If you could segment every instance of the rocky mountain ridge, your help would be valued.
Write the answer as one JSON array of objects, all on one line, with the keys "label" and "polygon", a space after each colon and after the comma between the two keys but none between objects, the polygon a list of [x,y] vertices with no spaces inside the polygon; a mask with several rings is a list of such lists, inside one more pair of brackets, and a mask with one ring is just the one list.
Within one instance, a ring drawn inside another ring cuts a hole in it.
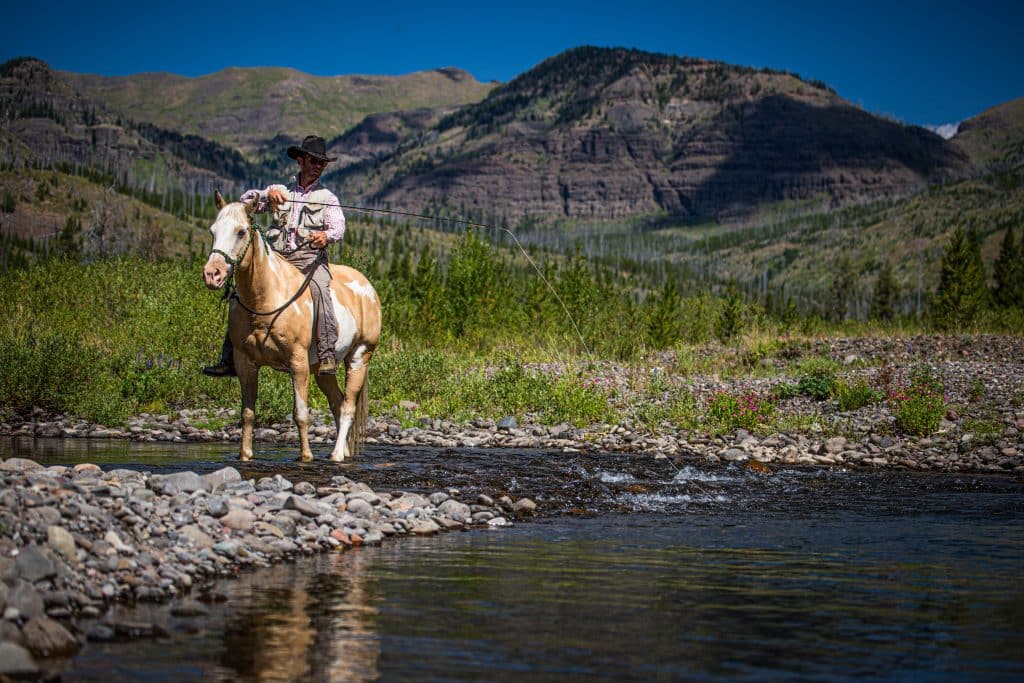
[{"label": "rocky mountain ridge", "polygon": [[824,84],[805,81],[792,74],[624,49],[578,48],[553,57],[492,92],[484,101],[463,107],[441,121],[419,140],[373,166],[374,180],[348,174],[372,201],[409,208],[442,201],[478,214],[509,218],[617,219],[640,215],[729,218],[749,214],[758,204],[825,197],[835,205],[907,193],[930,183],[962,177],[972,171],[968,155],[930,131],[885,120],[847,103]]},{"label": "rocky mountain ridge", "polygon": [[252,160],[280,158],[282,145],[293,144],[312,131],[328,139],[344,134],[368,116],[385,112],[445,108],[481,100],[495,85],[479,82],[463,69],[444,68],[397,76],[366,76],[362,75],[316,76],[287,68],[264,67],[260,68],[230,68],[192,79],[168,73],[149,73],[118,77],[110,77],[62,72],[61,76],[80,93],[133,120],[150,122],[161,127],[199,136],[233,147]]}]

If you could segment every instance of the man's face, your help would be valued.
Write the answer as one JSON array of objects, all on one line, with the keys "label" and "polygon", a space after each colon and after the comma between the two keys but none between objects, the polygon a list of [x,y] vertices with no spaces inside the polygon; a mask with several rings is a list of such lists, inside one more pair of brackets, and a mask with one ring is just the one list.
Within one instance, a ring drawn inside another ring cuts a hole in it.
[{"label": "man's face", "polygon": [[316,159],[308,155],[300,155],[297,160],[300,170],[300,176],[305,186],[318,180],[328,162],[325,160]]}]

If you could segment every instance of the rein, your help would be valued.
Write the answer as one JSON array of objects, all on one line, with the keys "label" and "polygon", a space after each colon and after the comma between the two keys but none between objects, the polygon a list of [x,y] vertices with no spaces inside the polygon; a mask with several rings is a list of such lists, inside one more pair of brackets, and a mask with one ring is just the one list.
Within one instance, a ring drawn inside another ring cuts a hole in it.
[{"label": "rein", "polygon": [[236,265],[241,262],[253,241],[253,232],[259,232],[265,243],[266,239],[258,225],[250,223],[249,238],[245,247],[237,259],[233,259],[227,254],[221,250],[213,248],[210,252],[220,254],[232,269],[228,279],[223,300],[233,299],[245,310],[252,315],[261,316],[269,316],[280,312],[296,301],[308,287],[316,270],[320,265],[316,264],[309,271],[300,287],[284,304],[270,311],[257,311],[251,308],[243,302],[237,293],[237,289],[232,282]]}]

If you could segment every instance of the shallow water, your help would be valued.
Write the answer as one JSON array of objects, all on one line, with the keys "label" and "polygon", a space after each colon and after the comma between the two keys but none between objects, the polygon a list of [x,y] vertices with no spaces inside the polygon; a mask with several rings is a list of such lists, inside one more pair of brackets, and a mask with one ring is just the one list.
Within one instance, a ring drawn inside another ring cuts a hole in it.
[{"label": "shallow water", "polygon": [[[208,607],[206,617],[172,617],[166,605],[120,610],[118,617],[162,622],[172,637],[128,644],[88,644],[72,663],[63,680],[708,680],[1021,680],[1024,674],[1024,485],[1012,478],[784,469],[767,476],[734,466],[713,469],[624,456],[371,447],[363,457],[340,470],[381,490],[446,488],[530,496],[558,514],[508,528],[393,541],[382,546],[322,556],[216,583],[228,602]],[[0,440],[0,453],[25,455],[46,462],[90,461],[111,467],[133,462],[147,470],[213,469],[233,460],[232,445],[134,446],[95,443],[82,453],[80,442],[20,445]],[[281,472],[294,478],[328,477],[339,469],[328,463],[294,464],[291,451],[264,451],[244,473]]]}]

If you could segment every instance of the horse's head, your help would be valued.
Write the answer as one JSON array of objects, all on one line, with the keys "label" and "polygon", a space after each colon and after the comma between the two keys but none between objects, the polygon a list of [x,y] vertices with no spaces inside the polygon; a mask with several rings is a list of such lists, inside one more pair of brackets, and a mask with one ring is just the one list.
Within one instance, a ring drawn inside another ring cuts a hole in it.
[{"label": "horse's head", "polygon": [[252,222],[252,218],[258,198],[247,204],[237,202],[227,203],[217,190],[214,197],[219,212],[209,231],[213,236],[213,247],[203,270],[203,276],[206,286],[211,289],[217,289],[223,286],[230,276],[234,267],[242,260],[249,245]]}]

